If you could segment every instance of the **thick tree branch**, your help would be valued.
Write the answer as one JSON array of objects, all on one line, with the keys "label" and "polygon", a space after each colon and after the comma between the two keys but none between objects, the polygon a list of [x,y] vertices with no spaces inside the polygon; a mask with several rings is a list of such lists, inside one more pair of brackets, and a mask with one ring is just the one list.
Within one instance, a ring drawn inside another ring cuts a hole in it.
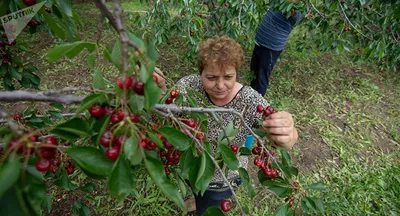
[{"label": "thick tree branch", "polygon": [[68,95],[45,95],[44,92],[32,92],[20,90],[16,90],[18,91],[0,91],[0,101],[10,102],[27,101],[31,101],[52,102],[58,102],[66,104],[77,104],[81,102],[84,98],[84,96]]}]

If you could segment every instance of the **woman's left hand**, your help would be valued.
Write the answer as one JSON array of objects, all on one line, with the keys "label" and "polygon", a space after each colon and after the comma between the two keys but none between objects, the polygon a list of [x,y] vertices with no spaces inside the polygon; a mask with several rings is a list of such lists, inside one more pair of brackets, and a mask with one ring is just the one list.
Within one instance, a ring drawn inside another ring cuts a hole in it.
[{"label": "woman's left hand", "polygon": [[294,122],[291,114],[287,112],[283,111],[279,112],[277,112],[265,118],[263,122],[263,126],[264,130],[268,133],[270,138],[278,145],[283,147],[290,148],[294,145],[297,140],[298,136],[296,128],[294,126]]}]

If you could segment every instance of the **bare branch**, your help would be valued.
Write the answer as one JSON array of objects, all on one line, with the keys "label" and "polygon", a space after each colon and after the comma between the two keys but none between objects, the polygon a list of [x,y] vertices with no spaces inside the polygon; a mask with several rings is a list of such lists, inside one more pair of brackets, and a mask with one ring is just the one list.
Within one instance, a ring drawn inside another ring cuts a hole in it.
[{"label": "bare branch", "polygon": [[66,104],[77,104],[81,102],[84,98],[84,96],[68,95],[54,95],[52,96],[48,95],[44,95],[43,92],[32,92],[20,90],[16,90],[18,91],[0,91],[0,101],[10,102],[25,101],[31,101],[52,102],[58,102]]},{"label": "bare branch", "polygon": [[[77,115],[77,114],[75,113],[64,113],[59,115],[62,115],[60,116],[67,117],[71,117]],[[51,115],[49,114],[45,115],[37,115],[35,116],[40,118],[43,117],[51,117]],[[5,119],[0,119],[0,123],[7,123],[7,120]],[[78,114],[80,116],[86,116],[86,114],[85,113],[82,113]],[[27,116],[26,116],[21,119],[26,119],[31,117],[31,115]]]},{"label": "bare branch", "polygon": [[114,15],[107,7],[105,1],[106,0],[95,0],[96,7],[97,6],[100,10],[102,15],[106,17],[107,17],[111,24],[114,28],[114,29],[118,29],[117,28]]},{"label": "bare branch", "polygon": [[59,90],[53,90],[45,91],[44,90],[43,95],[51,95],[63,93],[77,91],[91,91],[93,90],[89,87],[65,87],[67,88],[57,89]]},{"label": "bare branch", "polygon": [[321,17],[325,17],[325,15],[316,8],[314,4],[310,1],[309,2],[309,3],[313,8]]}]

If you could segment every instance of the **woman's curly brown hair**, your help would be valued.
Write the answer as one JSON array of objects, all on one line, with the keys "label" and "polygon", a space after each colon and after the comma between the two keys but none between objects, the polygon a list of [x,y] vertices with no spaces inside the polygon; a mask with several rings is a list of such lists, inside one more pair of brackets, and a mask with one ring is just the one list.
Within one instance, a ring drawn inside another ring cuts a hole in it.
[{"label": "woman's curly brown hair", "polygon": [[198,50],[198,67],[201,75],[204,68],[209,65],[219,66],[223,69],[228,66],[233,66],[236,70],[243,65],[244,61],[244,52],[240,44],[228,37],[224,36],[215,36],[208,39],[201,44]]}]

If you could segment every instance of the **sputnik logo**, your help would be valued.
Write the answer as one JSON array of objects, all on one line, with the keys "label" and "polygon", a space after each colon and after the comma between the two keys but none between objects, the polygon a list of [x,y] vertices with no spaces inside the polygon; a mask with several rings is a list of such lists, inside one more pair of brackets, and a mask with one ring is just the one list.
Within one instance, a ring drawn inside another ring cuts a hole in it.
[{"label": "sputnik logo", "polygon": [[42,2],[34,5],[4,16],[0,17],[0,19],[2,23],[9,42],[10,43],[15,40],[15,39],[19,34],[36,14],[39,10],[45,3],[46,2]]}]

